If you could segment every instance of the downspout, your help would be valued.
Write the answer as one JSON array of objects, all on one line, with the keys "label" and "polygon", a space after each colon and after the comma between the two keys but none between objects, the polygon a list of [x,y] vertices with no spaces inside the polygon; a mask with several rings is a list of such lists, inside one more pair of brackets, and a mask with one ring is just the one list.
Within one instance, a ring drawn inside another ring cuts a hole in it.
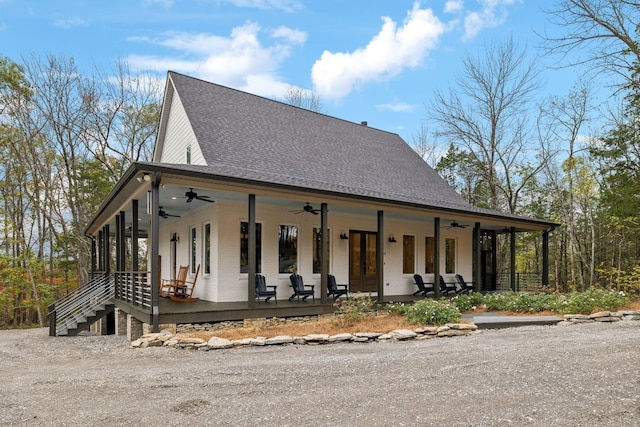
[{"label": "downspout", "polygon": [[434,298],[436,299],[440,298],[440,233],[440,218],[435,216],[434,221],[434,276],[433,280],[434,288]]},{"label": "downspout", "polygon": [[516,286],[516,236],[515,227],[510,227],[510,273],[511,289],[514,293],[517,291]]},{"label": "downspout", "polygon": [[327,203],[322,203],[321,206],[321,281],[320,285],[321,297],[321,302],[324,306],[327,302],[328,277],[329,271],[329,251],[328,220],[328,207]]},{"label": "downspout", "polygon": [[481,262],[481,250],[482,252],[481,243],[481,223],[476,221],[474,228],[474,254],[473,252],[474,262],[473,262],[475,269],[473,272],[473,281],[475,285],[474,292],[480,292],[482,283],[481,282],[482,278],[481,275],[482,271]]},{"label": "downspout", "polygon": [[248,296],[248,304],[249,308],[254,308],[256,303],[255,280],[257,272],[257,250],[256,245],[257,241],[256,230],[256,222],[255,213],[256,209],[255,194],[249,194],[248,199],[248,278],[247,288]]},{"label": "downspout", "polygon": [[543,231],[542,236],[542,286],[549,287],[549,234],[555,230],[555,226],[553,226],[549,229]]},{"label": "downspout", "polygon": [[159,192],[162,175],[160,172],[157,172],[152,187],[151,202],[151,232],[152,236],[151,243],[151,287],[152,331],[155,333],[159,332],[159,302],[158,285],[160,281],[159,272],[160,265],[159,264]]},{"label": "downspout", "polygon": [[376,280],[378,297],[377,298],[378,302],[383,302],[384,294],[384,236],[384,211],[380,210],[377,214],[378,237],[376,240]]}]

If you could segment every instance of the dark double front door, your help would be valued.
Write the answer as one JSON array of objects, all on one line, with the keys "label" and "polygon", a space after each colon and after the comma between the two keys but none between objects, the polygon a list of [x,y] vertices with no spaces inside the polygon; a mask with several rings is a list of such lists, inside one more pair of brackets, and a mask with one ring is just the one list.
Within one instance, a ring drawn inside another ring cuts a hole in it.
[{"label": "dark double front door", "polygon": [[376,280],[377,262],[376,252],[377,238],[377,233],[373,232],[359,231],[349,231],[349,288],[350,292],[377,292]]}]

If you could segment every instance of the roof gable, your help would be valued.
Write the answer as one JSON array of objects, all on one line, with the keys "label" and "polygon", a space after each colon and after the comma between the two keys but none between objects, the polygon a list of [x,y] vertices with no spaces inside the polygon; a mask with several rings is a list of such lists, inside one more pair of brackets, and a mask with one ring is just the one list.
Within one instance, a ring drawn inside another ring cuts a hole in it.
[{"label": "roof gable", "polygon": [[[169,71],[169,78],[179,99],[202,152],[208,170],[213,174],[338,193],[384,199],[452,209],[475,210],[413,150],[398,135],[339,119]],[[172,144],[168,129],[162,144]]]},{"label": "roof gable", "polygon": [[167,81],[167,89],[165,95],[165,101],[161,116],[158,138],[154,153],[154,161],[163,163],[178,164],[203,165],[207,165],[194,132],[179,95],[176,91],[170,78]]}]

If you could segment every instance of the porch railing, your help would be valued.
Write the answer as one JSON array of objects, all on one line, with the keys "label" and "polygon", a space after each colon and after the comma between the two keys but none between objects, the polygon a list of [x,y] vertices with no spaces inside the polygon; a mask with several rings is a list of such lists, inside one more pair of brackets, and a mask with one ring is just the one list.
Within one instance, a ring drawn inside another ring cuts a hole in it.
[{"label": "porch railing", "polygon": [[126,302],[147,308],[151,308],[151,299],[150,272],[146,271],[121,271],[114,274],[115,280],[115,298]]},{"label": "porch railing", "polygon": [[57,301],[49,307],[50,327],[50,335],[54,336],[67,335],[82,326],[89,320],[104,310],[113,297],[113,282],[111,277],[102,272],[96,272],[91,275],[89,282]]},{"label": "porch railing", "polygon": [[[515,290],[518,292],[534,292],[542,289],[542,275],[538,273],[516,273],[516,277]],[[496,291],[511,291],[511,275],[508,273],[500,273],[496,275]]]}]

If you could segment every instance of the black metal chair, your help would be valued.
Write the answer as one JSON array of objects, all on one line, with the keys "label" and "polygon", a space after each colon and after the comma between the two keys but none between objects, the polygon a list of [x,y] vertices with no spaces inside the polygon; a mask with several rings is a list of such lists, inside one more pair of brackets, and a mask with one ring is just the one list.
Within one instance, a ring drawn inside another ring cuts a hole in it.
[{"label": "black metal chair", "polygon": [[434,287],[432,283],[425,283],[423,280],[422,276],[418,274],[414,274],[413,279],[414,277],[414,279],[416,286],[417,284],[418,290],[412,294],[416,295],[420,294],[426,297],[428,293],[433,293],[435,292]]},{"label": "black metal chair", "polygon": [[349,299],[348,290],[348,285],[344,284],[338,285],[334,276],[330,274],[328,277],[328,285],[327,283],[328,292],[327,296],[333,296],[335,302],[340,296],[345,295],[347,299]]},{"label": "black metal chair", "polygon": [[[259,304],[261,297],[266,299],[263,301],[268,302],[273,297],[277,305],[277,295],[276,290],[277,286],[267,286],[265,277],[261,274],[256,274],[255,276],[256,298]],[[268,290],[269,287],[273,290]]]},{"label": "black metal chair", "polygon": [[458,286],[456,290],[456,293],[463,293],[467,294],[475,291],[475,283],[473,282],[466,282],[460,274],[456,274],[455,276],[456,280]]},{"label": "black metal chair", "polygon": [[455,283],[445,282],[445,281],[442,275],[440,275],[440,293],[443,295],[449,295],[450,291],[455,293],[456,289],[456,285]]},{"label": "black metal chair", "polygon": [[[294,293],[289,297],[289,301],[292,301],[296,296],[299,302],[301,298],[304,302],[310,295],[315,302],[315,296],[314,289],[315,285],[304,285],[302,276],[298,274],[291,274],[290,279],[291,284]],[[309,287],[312,289],[305,289],[305,287]]]}]

